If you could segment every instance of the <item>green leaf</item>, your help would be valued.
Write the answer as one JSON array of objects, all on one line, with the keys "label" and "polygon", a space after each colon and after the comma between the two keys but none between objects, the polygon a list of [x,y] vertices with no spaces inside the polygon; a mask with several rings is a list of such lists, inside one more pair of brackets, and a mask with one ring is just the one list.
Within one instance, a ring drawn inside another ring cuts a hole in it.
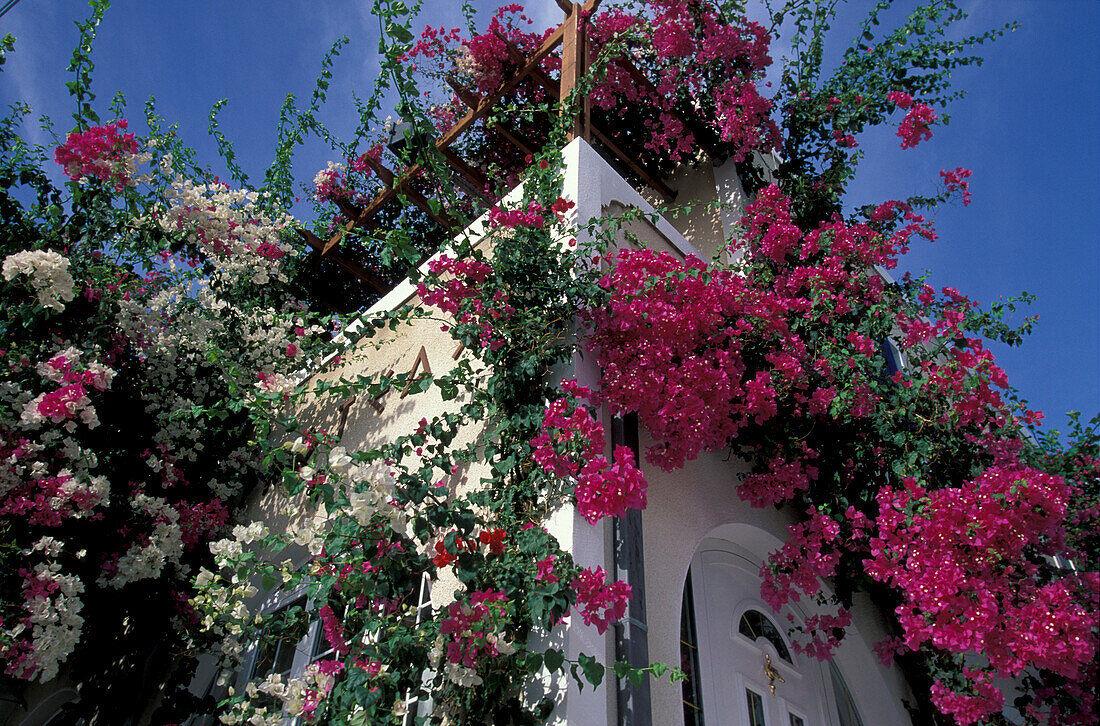
[{"label": "green leaf", "polygon": [[554,649],[548,649],[543,655],[545,666],[551,673],[561,669],[565,657],[562,651]]},{"label": "green leaf", "polygon": [[452,381],[444,379],[434,381],[440,389],[440,394],[443,401],[447,401],[455,399],[458,394],[458,389],[456,384]]},{"label": "green leaf", "polygon": [[598,687],[603,681],[605,670],[605,666],[597,661],[595,657],[586,655],[581,653],[578,658],[579,663],[584,673],[585,677],[594,687]]},{"label": "green leaf", "polygon": [[413,36],[408,29],[403,26],[391,22],[386,25],[386,34],[388,35],[398,42],[405,43],[413,40]]}]

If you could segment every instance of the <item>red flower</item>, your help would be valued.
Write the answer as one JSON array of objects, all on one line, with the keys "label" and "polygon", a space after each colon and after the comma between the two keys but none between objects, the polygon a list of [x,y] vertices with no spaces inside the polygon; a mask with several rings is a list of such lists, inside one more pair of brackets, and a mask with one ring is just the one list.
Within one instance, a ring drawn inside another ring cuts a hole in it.
[{"label": "red flower", "polygon": [[438,569],[447,566],[457,559],[456,555],[450,553],[447,549],[443,541],[436,542],[435,548],[438,554],[432,560]]},{"label": "red flower", "polygon": [[490,554],[499,555],[503,553],[505,548],[504,541],[506,537],[506,531],[500,528],[491,530],[484,531],[479,534],[479,538],[480,542],[488,546]]}]

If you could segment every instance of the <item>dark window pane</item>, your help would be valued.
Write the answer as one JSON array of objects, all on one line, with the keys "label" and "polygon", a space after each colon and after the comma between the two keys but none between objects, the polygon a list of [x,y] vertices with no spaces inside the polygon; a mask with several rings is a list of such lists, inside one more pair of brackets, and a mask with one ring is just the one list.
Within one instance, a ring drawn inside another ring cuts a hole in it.
[{"label": "dark window pane", "polygon": [[294,638],[295,633],[285,637],[279,641],[274,666],[274,672],[282,674],[289,673],[292,667],[295,655],[296,647],[301,638],[300,637]]},{"label": "dark window pane", "polygon": [[781,658],[789,663],[793,663],[790,653],[781,635],[775,625],[763,614],[756,610],[747,610],[742,616],[739,623],[739,632],[753,640],[763,638],[772,644]]},{"label": "dark window pane", "polygon": [[275,646],[262,638],[257,647],[257,653],[250,679],[266,677],[271,671],[275,657]]},{"label": "dark window pane", "polygon": [[289,612],[295,608],[304,608],[307,599],[302,597],[274,612],[271,624],[261,637],[257,645],[257,655],[250,678],[255,679],[265,678],[272,673],[288,674],[292,667],[297,647],[308,631],[308,622],[299,612],[299,617],[289,618]]},{"label": "dark window pane", "polygon": [[689,572],[685,585],[682,599],[680,640],[681,646],[681,668],[686,676],[682,684],[682,699],[685,726],[704,726],[699,675],[697,637],[691,579]]},{"label": "dark window pane", "polygon": [[749,715],[749,726],[766,726],[766,721],[764,711],[764,705],[762,696],[752,690],[746,689],[747,702]]}]

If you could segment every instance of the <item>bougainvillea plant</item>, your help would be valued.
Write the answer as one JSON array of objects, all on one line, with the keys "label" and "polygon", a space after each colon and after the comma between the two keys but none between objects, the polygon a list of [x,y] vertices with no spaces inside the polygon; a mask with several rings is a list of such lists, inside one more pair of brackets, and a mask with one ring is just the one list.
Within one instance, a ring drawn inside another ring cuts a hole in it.
[{"label": "bougainvillea plant", "polygon": [[[1005,678],[1019,685],[1018,711],[1028,723],[1089,723],[1096,693],[1098,425],[1080,426],[1068,445],[1027,432],[1041,415],[1020,405],[985,341],[1019,342],[1023,332],[1002,321],[1011,304],[984,310],[961,293],[887,275],[916,239],[936,239],[925,208],[958,194],[969,201],[969,170],[942,171],[943,194],[846,210],[841,203],[864,129],[889,123],[906,147],[923,151],[950,99],[950,71],[978,60],[967,52],[995,33],[949,42],[944,34],[963,16],[951,1],[921,7],[896,30],[876,39],[877,7],[833,74],[823,79],[822,43],[832,17],[829,3],[785,6],[795,43],[774,93],[763,82],[772,37],[736,3],[701,0],[619,3],[584,18],[593,45],[593,73],[580,83],[597,125],[615,121],[609,139],[664,175],[680,165],[732,158],[754,198],[717,262],[613,246],[616,220],[576,220],[562,193],[560,146],[570,119],[547,86],[531,80],[509,89],[492,123],[480,123],[456,145],[493,184],[456,188],[423,139],[451,124],[471,95],[491,93],[543,39],[515,4],[499,9],[482,33],[429,28],[416,40],[404,2],[377,3],[384,33],[383,74],[401,101],[403,145],[368,127],[306,186],[318,204],[338,207],[316,229],[333,233],[383,185],[377,164],[421,163],[413,188],[462,223],[484,210],[492,249],[461,235],[412,277],[420,303],[362,318],[355,332],[329,342],[303,304],[288,230],[289,161],[281,154],[261,189],[232,189],[187,167],[185,152],[151,120],[147,139],[91,112],[83,51],[74,59],[79,126],[52,155],[72,181],[55,189],[8,121],[4,174],[36,191],[32,207],[4,195],[4,348],[2,510],[5,566],[0,651],[10,676],[42,680],[60,674],[125,688],[131,673],[98,673],[80,648],[113,646],[123,654],[173,612],[198,645],[217,641],[223,674],[205,705],[169,694],[157,716],[168,724],[205,710],[226,723],[403,723],[412,707],[425,723],[541,723],[552,714],[553,698],[529,687],[547,673],[599,687],[606,669],[599,659],[546,644],[567,618],[603,633],[625,614],[632,590],[593,563],[574,560],[550,532],[553,513],[570,506],[591,524],[647,506],[644,466],[626,446],[607,452],[599,410],[636,415],[655,443],[642,457],[671,471],[708,451],[730,451],[751,467],[729,495],[793,513],[787,541],[764,565],[762,598],[774,608],[809,597],[821,606],[794,634],[798,651],[827,660],[851,623],[852,596],[868,590],[891,618],[892,636],[875,647],[881,659],[905,669],[924,721],[995,722],[1005,704]],[[437,321],[465,352],[448,374],[339,376],[340,354],[424,316]],[[375,446],[349,452],[335,432],[313,424],[309,411],[361,394],[372,401],[433,389],[454,406]],[[303,673],[244,673],[244,691],[227,688],[254,643],[297,643],[310,627],[317,644]],[[377,250],[379,267],[430,251],[402,211],[385,230],[343,240]],[[237,520],[243,491],[264,479],[284,495],[289,526]],[[603,378],[592,389],[556,375],[581,350],[599,360]],[[282,151],[318,125],[314,106],[289,120]],[[304,603],[271,611],[256,605],[260,590],[302,594]],[[614,674],[635,681],[670,670],[615,663]],[[530,154],[502,142],[501,124],[538,143]],[[159,608],[118,607],[120,594],[161,603]],[[555,84],[562,60],[550,53],[540,69]],[[521,181],[522,197],[504,204],[500,194]],[[765,176],[760,160],[775,150],[779,160]],[[415,79],[424,74],[431,87],[426,105]]]},{"label": "bougainvillea plant", "polygon": [[112,105],[113,120],[102,123],[92,106],[90,48],[107,3],[94,3],[92,17],[79,24],[81,38],[71,64],[76,126],[47,147],[29,145],[18,134],[30,111],[20,104],[0,124],[0,265],[0,368],[0,670],[9,689],[61,679],[82,684],[86,713],[117,724],[131,716],[135,703],[151,698],[193,638],[189,630],[198,620],[191,601],[198,566],[213,563],[207,545],[228,532],[232,512],[250,490],[266,480],[255,427],[244,409],[269,399],[277,401],[293,375],[330,335],[307,309],[305,294],[294,282],[300,252],[289,216],[262,190],[232,188],[192,165],[192,154],[149,108],[144,121],[127,122],[121,103]]},{"label": "bougainvillea plant", "polygon": [[[546,85],[522,83],[505,95],[503,121],[547,146],[538,156],[510,150],[490,124],[473,130],[458,146],[507,186],[523,181],[522,201],[488,208],[492,255],[464,239],[428,265],[417,286],[421,302],[442,315],[444,328],[480,361],[431,381],[449,397],[466,390],[462,412],[422,421],[415,432],[351,459],[377,467],[374,476],[345,483],[331,466],[334,448],[319,442],[311,461],[330,461],[320,496],[334,517],[298,539],[312,543],[316,554],[303,582],[322,611],[325,635],[354,677],[339,681],[309,712],[319,719],[391,720],[404,714],[409,699],[432,699],[434,717],[459,722],[536,722],[549,715],[549,703],[520,699],[521,687],[544,668],[600,682],[604,669],[587,655],[572,663],[536,639],[568,615],[601,630],[623,614],[630,589],[597,568],[582,569],[540,526],[563,500],[590,522],[646,506],[645,480],[630,449],[604,452],[605,433],[589,406],[636,414],[655,440],[647,461],[672,471],[705,451],[730,449],[753,468],[730,492],[757,506],[784,506],[802,516],[763,570],[763,598],[774,608],[809,597],[828,605],[822,580],[831,582],[832,605],[799,627],[797,650],[827,660],[850,624],[852,593],[868,589],[897,616],[895,637],[876,646],[885,663],[895,658],[924,697],[915,707],[965,725],[997,716],[1005,701],[992,679],[1016,679],[1027,686],[1017,706],[1033,722],[1087,720],[1094,692],[1096,579],[1087,532],[1096,525],[1096,428],[1082,430],[1069,455],[1035,446],[1024,429],[1041,415],[1018,405],[983,339],[1018,343],[1021,333],[951,289],[936,292],[918,280],[895,281],[886,274],[916,239],[937,238],[924,208],[969,191],[969,170],[944,171],[939,197],[893,200],[845,214],[839,201],[854,170],[859,133],[869,126],[892,123],[906,149],[928,141],[948,92],[949,71],[978,60],[961,52],[997,34],[946,42],[942,33],[961,15],[950,3],[922,8],[874,46],[857,45],[831,78],[822,80],[820,42],[832,15],[820,6],[793,9],[798,39],[774,99],[761,96],[769,34],[723,4],[672,1],[603,9],[587,18],[598,69],[587,82],[597,128],[603,112],[617,114],[612,139],[659,170],[698,160],[700,147],[734,159],[754,194],[723,264],[629,248],[608,256],[609,233],[577,248],[559,194],[555,123],[528,110],[553,101]],[[443,131],[473,94],[491,93],[550,32],[532,32],[521,7],[510,4],[493,15],[485,32],[465,38],[456,30],[395,31],[390,71],[400,80],[422,71],[448,89],[424,114],[425,123]],[[548,373],[574,353],[570,325],[580,314],[580,345],[597,354],[603,378],[594,392],[569,380],[553,385]],[[417,576],[443,583],[452,574],[461,584],[453,602],[432,618],[412,618]],[[228,722],[299,712],[299,703],[236,698]],[[213,585],[218,600],[250,570],[241,549]],[[462,492],[453,479],[471,459],[489,466],[483,488]],[[748,156],[775,149],[783,155],[769,185]],[[465,426],[484,427],[484,449],[446,446]],[[319,195],[345,186],[330,168],[319,175]],[[290,478],[317,487],[317,463]],[[551,53],[540,68],[554,82],[561,60]],[[364,385],[372,397],[393,383],[382,377]],[[872,36],[878,9],[864,26]]]}]

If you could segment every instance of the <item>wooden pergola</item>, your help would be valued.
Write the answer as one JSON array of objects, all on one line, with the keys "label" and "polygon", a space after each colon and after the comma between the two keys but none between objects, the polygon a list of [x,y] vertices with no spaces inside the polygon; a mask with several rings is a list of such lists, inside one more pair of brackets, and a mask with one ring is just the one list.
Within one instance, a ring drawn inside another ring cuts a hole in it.
[{"label": "wooden pergola", "polygon": [[[563,21],[529,57],[501,34],[516,70],[491,92],[483,96],[463,85],[452,75],[447,78],[448,84],[467,109],[465,114],[434,142],[434,147],[467,189],[482,197],[489,181],[483,172],[460,157],[452,147],[455,141],[478,121],[486,117],[499,101],[528,77],[558,102],[561,114],[572,112],[562,102],[569,98],[589,70],[592,52],[586,29],[588,16],[598,8],[601,0],[588,0],[584,3],[555,0],[566,15]],[[332,260],[377,293],[384,295],[391,287],[339,249],[341,240],[355,228],[374,229],[378,223],[374,218],[381,209],[402,195],[446,231],[453,231],[457,223],[444,211],[434,207],[411,182],[422,169],[422,164],[413,163],[397,174],[365,154],[362,159],[383,184],[383,190],[363,207],[341,198],[335,201],[348,221],[326,241],[307,230],[297,230],[320,258]],[[612,140],[608,131],[593,121],[590,98],[586,96],[580,102],[567,137],[595,141],[641,180],[665,199],[674,193],[636,154],[629,153]],[[502,123],[496,121],[490,127],[524,154],[535,154],[537,144],[525,139]],[[617,58],[615,62],[626,70],[634,81],[654,95],[658,92],[648,77],[626,58]],[[561,46],[562,67],[559,81],[555,81],[542,70],[540,63]],[[679,120],[694,133],[706,150],[713,154],[694,120],[678,115]]]}]

